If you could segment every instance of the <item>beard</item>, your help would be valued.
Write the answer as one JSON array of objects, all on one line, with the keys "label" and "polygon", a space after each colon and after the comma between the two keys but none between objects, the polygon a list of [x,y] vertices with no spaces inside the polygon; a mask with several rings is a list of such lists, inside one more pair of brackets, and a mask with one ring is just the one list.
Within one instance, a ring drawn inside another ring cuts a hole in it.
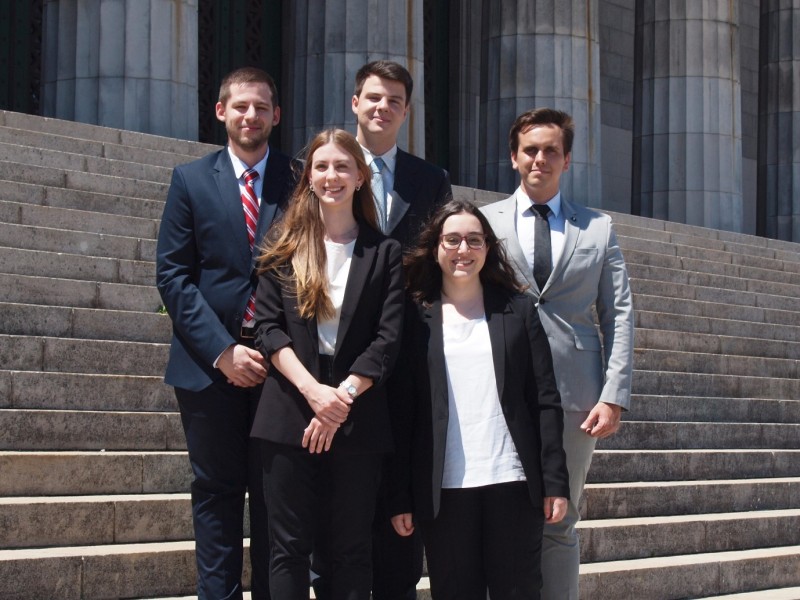
[{"label": "beard", "polygon": [[245,150],[252,151],[262,147],[267,144],[271,132],[271,128],[263,127],[256,132],[246,133],[234,125],[226,124],[226,129],[229,139],[233,141],[237,145]]}]

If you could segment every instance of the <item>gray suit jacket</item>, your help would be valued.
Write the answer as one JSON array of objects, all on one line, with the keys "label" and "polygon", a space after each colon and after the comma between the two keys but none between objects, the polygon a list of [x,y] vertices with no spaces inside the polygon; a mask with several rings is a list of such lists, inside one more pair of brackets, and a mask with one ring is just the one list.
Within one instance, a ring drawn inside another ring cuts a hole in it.
[{"label": "gray suit jacket", "polygon": [[[627,410],[630,406],[633,352],[633,313],[631,293],[625,264],[609,215],[565,201],[562,194],[562,209],[565,219],[565,241],[563,251],[543,289],[539,289],[533,277],[531,266],[527,264],[517,237],[515,225],[516,201],[514,196],[482,208],[498,238],[503,240],[521,280],[529,285],[528,293],[537,301],[540,319],[550,341],[558,386],[564,411],[590,411],[598,401],[619,405]],[[595,324],[593,308],[599,320],[599,331]]]}]

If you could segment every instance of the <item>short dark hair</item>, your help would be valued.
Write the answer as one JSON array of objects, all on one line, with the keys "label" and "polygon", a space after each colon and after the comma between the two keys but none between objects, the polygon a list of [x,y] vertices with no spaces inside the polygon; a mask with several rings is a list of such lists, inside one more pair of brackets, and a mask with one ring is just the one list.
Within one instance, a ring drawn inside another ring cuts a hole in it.
[{"label": "short dark hair", "polygon": [[413,89],[413,80],[408,70],[397,62],[385,60],[378,60],[363,65],[358,71],[356,75],[354,93],[356,97],[360,96],[365,81],[369,76],[374,75],[381,78],[402,83],[405,88],[406,96],[405,103],[407,107],[410,102]]},{"label": "short dark hair", "polygon": [[509,134],[509,148],[512,153],[516,153],[519,145],[519,134],[525,132],[532,127],[538,125],[554,125],[559,127],[562,131],[563,148],[565,156],[571,152],[574,138],[575,128],[573,119],[568,113],[549,108],[535,108],[519,115],[512,125]]},{"label": "short dark hair", "polygon": [[220,86],[218,101],[225,105],[231,94],[231,86],[235,85],[251,83],[264,83],[269,87],[271,94],[273,107],[279,106],[278,90],[273,78],[264,70],[254,67],[242,67],[231,72],[224,77]]},{"label": "short dark hair", "polygon": [[445,222],[450,216],[465,213],[475,216],[479,221],[486,237],[487,250],[486,261],[478,276],[484,285],[492,285],[513,293],[525,291],[526,286],[520,284],[511,262],[507,257],[503,244],[497,238],[488,220],[475,204],[465,199],[451,199],[436,210],[425,223],[417,238],[416,243],[404,256],[404,262],[407,292],[416,303],[429,303],[440,295],[443,278],[441,269],[434,257],[434,253],[440,242],[440,236]]}]

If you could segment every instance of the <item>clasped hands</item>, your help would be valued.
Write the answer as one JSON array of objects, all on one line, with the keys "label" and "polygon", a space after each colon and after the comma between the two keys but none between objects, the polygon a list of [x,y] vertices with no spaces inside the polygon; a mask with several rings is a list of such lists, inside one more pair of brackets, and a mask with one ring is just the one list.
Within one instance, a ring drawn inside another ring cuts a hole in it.
[{"label": "clasped hands", "polygon": [[305,392],[305,397],[315,414],[304,431],[302,446],[308,449],[310,453],[321,453],[330,449],[334,435],[341,425],[347,420],[353,401],[345,390],[318,383]]}]

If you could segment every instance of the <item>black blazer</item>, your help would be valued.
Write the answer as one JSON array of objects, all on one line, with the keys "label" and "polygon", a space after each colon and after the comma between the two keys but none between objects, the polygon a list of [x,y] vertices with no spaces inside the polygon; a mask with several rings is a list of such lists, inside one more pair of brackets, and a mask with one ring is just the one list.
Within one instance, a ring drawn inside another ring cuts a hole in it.
[{"label": "black blazer", "polygon": [[[549,343],[537,315],[536,307],[530,297],[485,286],[484,301],[499,397],[505,419],[522,464],[533,505],[541,507],[546,496],[569,497],[569,486],[565,454],[562,447],[563,415],[553,369]],[[390,514],[413,513],[416,519],[431,520],[438,514],[449,416],[447,375],[444,356],[441,300],[437,300],[428,308],[408,302],[402,352],[390,390],[396,449],[391,468]]]},{"label": "black blazer", "polygon": [[[226,376],[212,364],[226,348],[238,340],[246,303],[256,283],[254,259],[250,251],[239,189],[227,147],[174,169],[159,231],[157,247],[157,286],[173,323],[173,334],[165,379],[166,384],[198,392]],[[271,149],[265,171],[256,240],[260,241],[273,221],[282,214],[284,205],[294,185],[291,159]]]},{"label": "black blazer", "polygon": [[393,200],[388,220],[388,235],[400,242],[403,248],[414,242],[423,224],[434,208],[445,202],[452,194],[448,173],[444,170],[399,148],[397,152],[393,193]]},{"label": "black blazer", "polygon": [[[403,317],[403,304],[401,250],[398,242],[385,236],[362,223],[355,245],[344,296],[333,364],[335,381],[341,381],[351,372],[373,379],[374,385],[355,400],[347,420],[334,437],[330,451],[383,452],[392,449],[391,429],[384,383],[392,371],[399,351]],[[293,286],[287,289],[271,271],[260,275],[256,298],[256,346],[267,358],[281,348],[291,345],[298,358],[315,378],[320,380],[317,319],[304,319],[299,316]],[[252,436],[292,446],[301,446],[303,432],[314,415],[304,396],[273,366],[264,384],[252,431]]]}]

